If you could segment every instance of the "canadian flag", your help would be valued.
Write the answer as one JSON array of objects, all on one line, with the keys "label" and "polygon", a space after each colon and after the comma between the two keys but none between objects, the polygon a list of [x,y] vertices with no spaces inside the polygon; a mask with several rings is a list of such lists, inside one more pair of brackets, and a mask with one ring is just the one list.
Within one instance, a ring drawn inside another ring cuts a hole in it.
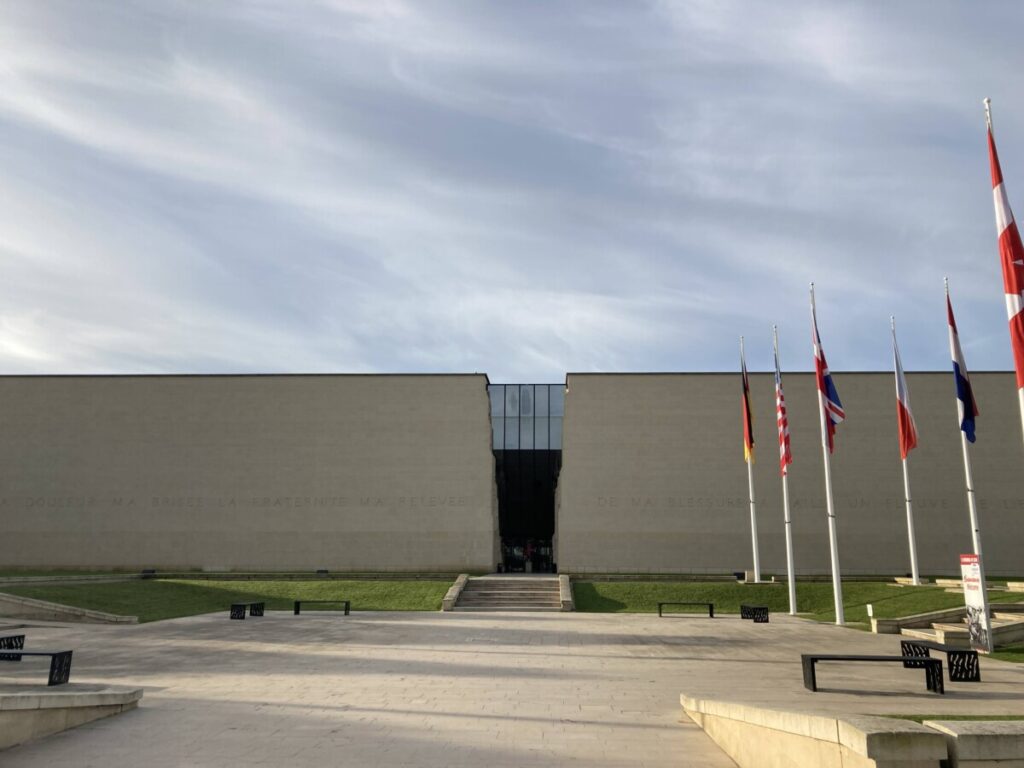
[{"label": "canadian flag", "polygon": [[990,120],[988,124],[988,142],[998,243],[1004,280],[1005,297],[1009,321],[1009,329],[1015,362],[1017,386],[1024,389],[1024,247],[1008,201]]}]

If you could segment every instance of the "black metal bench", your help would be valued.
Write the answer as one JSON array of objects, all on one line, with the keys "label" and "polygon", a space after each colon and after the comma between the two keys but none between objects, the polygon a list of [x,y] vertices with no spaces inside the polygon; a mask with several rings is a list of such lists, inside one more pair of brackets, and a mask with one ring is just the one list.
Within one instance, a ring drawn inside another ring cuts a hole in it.
[{"label": "black metal bench", "polygon": [[264,615],[265,606],[265,602],[237,602],[231,604],[230,611],[230,618],[244,620],[246,617],[246,610],[248,607],[249,616],[260,617]]},{"label": "black metal bench", "polygon": [[300,615],[301,605],[304,603],[308,604],[313,603],[320,604],[324,603],[333,604],[344,604],[344,615],[350,615],[350,610],[351,600],[294,600],[294,615]]},{"label": "black metal bench", "polygon": [[[930,658],[930,649],[946,653],[948,666],[948,675],[951,682],[981,682],[979,659],[976,650],[955,647],[923,639],[901,639],[901,651],[903,656],[907,657]],[[904,662],[906,668],[918,668],[923,665],[918,661]]]},{"label": "black metal bench", "polygon": [[805,688],[813,692],[817,691],[815,664],[820,661],[899,663],[904,664],[910,660],[924,667],[927,690],[940,694],[944,694],[943,674],[941,660],[932,658],[903,656],[844,655],[836,654],[802,654],[801,658]]},{"label": "black metal bench", "polygon": [[0,661],[20,662],[24,656],[37,656],[50,657],[51,660],[47,686],[54,686],[68,683],[73,654],[72,650],[51,652],[47,651],[23,651],[25,635],[14,635],[12,636],[0,637],[0,650],[7,651],[17,651],[13,653],[0,653]]},{"label": "black metal bench", "polygon": [[[714,604],[710,602],[658,602],[658,613],[659,617],[663,617],[663,606],[700,606],[707,610],[709,618],[714,618]],[[671,614],[675,616],[680,614]]]},{"label": "black metal bench", "polygon": [[768,606],[760,606],[741,604],[740,609],[741,619],[751,619],[756,623],[769,623],[769,610]]}]

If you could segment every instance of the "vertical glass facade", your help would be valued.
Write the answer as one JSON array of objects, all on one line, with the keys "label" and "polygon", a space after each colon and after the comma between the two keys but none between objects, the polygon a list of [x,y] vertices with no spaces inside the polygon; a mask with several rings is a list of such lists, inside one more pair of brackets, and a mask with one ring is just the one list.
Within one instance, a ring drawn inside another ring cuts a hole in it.
[{"label": "vertical glass facade", "polygon": [[562,429],[565,389],[563,384],[495,384],[488,387],[491,405],[492,437],[492,449],[497,450],[561,450]]},{"label": "vertical glass facade", "polygon": [[565,389],[563,384],[496,384],[489,386],[493,449],[495,462],[499,509],[499,522],[502,547],[502,569],[509,572],[552,572],[557,566],[553,559],[552,539],[554,534],[554,500],[561,460]]}]

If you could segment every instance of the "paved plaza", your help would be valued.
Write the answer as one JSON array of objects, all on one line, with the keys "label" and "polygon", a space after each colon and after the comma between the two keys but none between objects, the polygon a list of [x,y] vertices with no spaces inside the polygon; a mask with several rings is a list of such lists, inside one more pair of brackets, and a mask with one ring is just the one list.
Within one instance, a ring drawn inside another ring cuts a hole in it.
[{"label": "paved plaza", "polygon": [[[4,768],[80,766],[380,766],[733,766],[732,762],[680,712],[679,693],[786,708],[844,713],[1024,713],[1024,666],[982,660],[982,684],[948,684],[945,698],[925,692],[922,672],[861,664],[852,675],[830,665],[819,670],[820,694],[803,690],[799,661],[800,652],[896,653],[899,640],[777,615],[765,626],[735,618],[659,618],[653,615],[531,613],[313,613],[296,616],[282,612],[231,622],[226,612],[135,626],[47,625],[35,622],[25,631],[32,646],[75,648],[72,683],[102,682],[143,686],[146,694],[137,710],[9,750],[0,755]],[[6,665],[0,682],[40,680],[41,665]]]}]

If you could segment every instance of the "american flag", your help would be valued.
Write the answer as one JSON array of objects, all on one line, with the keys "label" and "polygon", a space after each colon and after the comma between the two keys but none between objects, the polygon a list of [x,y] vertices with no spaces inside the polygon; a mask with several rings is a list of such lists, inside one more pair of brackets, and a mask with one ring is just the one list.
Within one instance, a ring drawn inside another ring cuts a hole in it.
[{"label": "american flag", "polygon": [[836,425],[845,419],[845,413],[840,401],[829,370],[818,332],[814,303],[813,284],[811,293],[812,301],[812,339],[815,362],[817,386],[826,427],[825,434],[826,444],[830,454],[834,450],[834,437]]},{"label": "american flag", "polygon": [[[1004,289],[1012,348],[1015,360],[1016,376],[1018,389],[1024,388],[1024,247],[1008,201],[989,116],[988,125],[988,146],[998,242],[1004,281]],[[986,111],[989,102],[986,98]]]},{"label": "american flag", "polygon": [[778,353],[776,348],[775,353],[775,386],[777,422],[779,436],[780,468],[780,473],[783,477],[788,474],[787,466],[792,463],[792,459],[788,421],[784,395],[782,387]]}]

